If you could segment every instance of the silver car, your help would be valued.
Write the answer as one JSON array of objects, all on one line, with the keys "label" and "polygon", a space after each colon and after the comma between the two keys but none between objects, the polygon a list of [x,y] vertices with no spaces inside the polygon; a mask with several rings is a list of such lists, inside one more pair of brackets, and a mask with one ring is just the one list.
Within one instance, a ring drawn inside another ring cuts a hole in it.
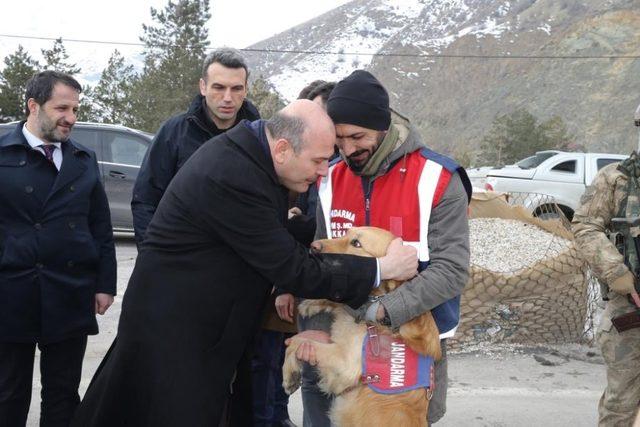
[{"label": "silver car", "polygon": [[[133,187],[139,171],[143,158],[154,135],[148,133],[122,126],[96,123],[76,122],[71,134],[72,139],[95,152],[109,203],[113,228],[117,232],[133,232],[133,223],[130,205]],[[6,124],[0,124],[0,136],[13,131],[19,122],[13,122]]]}]

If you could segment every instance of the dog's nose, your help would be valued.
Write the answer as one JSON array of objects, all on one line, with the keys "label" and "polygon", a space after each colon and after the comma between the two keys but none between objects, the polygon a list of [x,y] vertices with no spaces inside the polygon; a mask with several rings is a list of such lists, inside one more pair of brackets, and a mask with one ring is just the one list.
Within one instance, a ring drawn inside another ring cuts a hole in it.
[{"label": "dog's nose", "polygon": [[315,241],[311,243],[310,248],[310,252],[314,254],[316,254],[322,252],[322,243],[319,241]]}]

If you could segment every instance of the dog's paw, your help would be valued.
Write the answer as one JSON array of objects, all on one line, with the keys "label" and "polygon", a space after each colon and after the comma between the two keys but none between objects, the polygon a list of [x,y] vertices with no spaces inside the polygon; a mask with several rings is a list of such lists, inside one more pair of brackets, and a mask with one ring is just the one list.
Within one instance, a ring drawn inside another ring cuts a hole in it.
[{"label": "dog's paw", "polygon": [[298,308],[298,312],[301,317],[306,318],[310,317],[314,314],[317,313],[317,308],[314,308],[314,306],[315,300],[304,300],[299,304]]},{"label": "dog's paw", "polygon": [[294,372],[292,372],[283,379],[283,388],[285,392],[289,395],[293,394],[301,385],[301,374],[298,370]]},{"label": "dog's paw", "polygon": [[305,300],[299,305],[298,310],[299,314],[304,318],[308,318],[316,315],[322,312],[326,312],[331,313],[342,305],[326,300]]}]

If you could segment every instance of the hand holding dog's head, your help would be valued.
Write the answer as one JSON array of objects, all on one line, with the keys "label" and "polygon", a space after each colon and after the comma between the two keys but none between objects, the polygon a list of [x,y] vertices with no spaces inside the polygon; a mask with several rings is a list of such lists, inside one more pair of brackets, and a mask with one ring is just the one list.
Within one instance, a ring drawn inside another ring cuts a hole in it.
[{"label": "hand holding dog's head", "polygon": [[[383,229],[375,227],[353,227],[341,238],[319,240],[315,241],[311,244],[312,251],[320,253],[336,253],[381,258],[387,255],[388,250],[392,243],[400,246],[403,253],[402,257],[411,260],[405,264],[411,264],[413,269],[404,268],[401,273],[397,273],[403,277],[410,278],[417,273],[417,257],[414,249],[410,247],[402,247],[402,243],[400,239],[395,242],[396,238],[393,234]],[[374,289],[372,295],[381,295],[389,292],[399,286],[401,282],[390,280],[383,280],[378,288]],[[399,261],[395,264],[402,265]]]},{"label": "hand holding dog's head", "polygon": [[318,240],[313,242],[311,246],[314,251],[322,253],[337,253],[380,258],[387,254],[387,248],[394,238],[393,234],[385,230],[374,227],[355,227],[348,230],[346,234],[341,238]]}]

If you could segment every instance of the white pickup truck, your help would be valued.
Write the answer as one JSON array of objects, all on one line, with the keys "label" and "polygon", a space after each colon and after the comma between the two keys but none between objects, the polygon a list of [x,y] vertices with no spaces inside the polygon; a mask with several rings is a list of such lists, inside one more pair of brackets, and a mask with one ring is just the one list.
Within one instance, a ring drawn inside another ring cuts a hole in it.
[{"label": "white pickup truck", "polygon": [[629,156],[614,154],[567,152],[550,150],[539,152],[513,165],[509,165],[502,168],[486,168],[470,169],[468,173],[474,186],[498,192],[511,193],[528,193],[532,196],[525,198],[524,206],[536,216],[546,216],[548,212],[554,212],[555,208],[547,205],[554,202],[570,220],[575,210],[579,205],[580,199],[586,188],[593,180],[598,170],[611,163],[618,162]]}]

